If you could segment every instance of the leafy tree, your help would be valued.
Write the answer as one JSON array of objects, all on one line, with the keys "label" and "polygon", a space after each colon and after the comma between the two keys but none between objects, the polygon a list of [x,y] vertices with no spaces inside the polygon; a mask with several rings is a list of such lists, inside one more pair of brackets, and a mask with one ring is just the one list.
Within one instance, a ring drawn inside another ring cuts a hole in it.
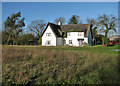
[{"label": "leafy tree", "polygon": [[[8,45],[11,41],[12,44],[17,44],[17,39],[19,35],[22,31],[22,27],[26,26],[25,25],[24,20],[26,18],[23,17],[22,19],[18,19],[21,17],[21,13],[19,12],[15,14],[13,14],[9,17],[7,17],[7,19],[4,24],[3,33],[3,38],[4,42],[7,42]],[[4,38],[8,38],[6,39],[4,40]]]},{"label": "leafy tree", "polygon": [[6,31],[2,31],[2,44],[6,44],[9,36],[7,32]]},{"label": "leafy tree", "polygon": [[63,24],[65,24],[65,18],[64,17],[60,17],[55,19],[55,24],[58,24],[59,22],[59,21]]},{"label": "leafy tree", "polygon": [[78,24],[79,22],[79,16],[75,15],[73,15],[70,19],[68,23],[69,24]]},{"label": "leafy tree", "polygon": [[38,38],[41,36],[43,31],[44,31],[46,24],[44,20],[34,20],[36,21],[32,21],[30,25],[28,25],[28,30],[29,30],[34,33],[34,35]]},{"label": "leafy tree", "polygon": [[37,38],[32,34],[25,34],[21,35],[18,39],[18,43],[19,45],[23,44],[24,46],[24,44],[29,45],[32,43],[34,43],[35,45]]},{"label": "leafy tree", "polygon": [[[104,34],[105,36],[103,40],[106,41],[104,39],[107,39],[109,31],[112,30],[116,32],[116,24],[117,18],[114,16],[113,15],[109,16],[108,16],[104,14],[104,15],[98,17],[98,24],[101,29],[100,29],[103,33],[104,31]],[[103,42],[103,44],[104,44],[104,43]]]},{"label": "leafy tree", "polygon": [[98,44],[102,44],[102,40],[104,36],[105,35],[99,34],[97,34],[96,39],[96,43]]}]

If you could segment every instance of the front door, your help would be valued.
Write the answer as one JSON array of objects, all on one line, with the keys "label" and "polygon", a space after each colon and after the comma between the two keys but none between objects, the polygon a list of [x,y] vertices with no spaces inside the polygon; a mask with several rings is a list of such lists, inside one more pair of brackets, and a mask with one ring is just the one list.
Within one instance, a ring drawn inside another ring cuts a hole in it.
[{"label": "front door", "polygon": [[51,45],[51,41],[46,41],[47,46],[48,45]]}]

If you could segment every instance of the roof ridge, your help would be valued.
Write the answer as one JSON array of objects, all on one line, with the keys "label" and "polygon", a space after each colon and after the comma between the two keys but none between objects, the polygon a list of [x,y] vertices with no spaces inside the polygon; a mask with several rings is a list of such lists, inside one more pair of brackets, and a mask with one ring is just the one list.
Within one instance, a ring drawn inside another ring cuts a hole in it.
[{"label": "roof ridge", "polygon": [[[72,25],[91,25],[89,24],[69,24]],[[68,25],[58,25],[59,26],[70,26]],[[57,25],[53,23],[47,22],[50,24]]]},{"label": "roof ridge", "polygon": [[72,24],[70,25],[58,25],[61,26],[66,26],[77,25],[90,25],[88,24]]}]

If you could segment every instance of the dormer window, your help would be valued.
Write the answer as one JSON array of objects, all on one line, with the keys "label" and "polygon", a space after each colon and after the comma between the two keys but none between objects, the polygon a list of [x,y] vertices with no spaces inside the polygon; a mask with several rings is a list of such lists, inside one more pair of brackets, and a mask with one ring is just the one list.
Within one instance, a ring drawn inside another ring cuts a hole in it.
[{"label": "dormer window", "polygon": [[51,33],[46,33],[46,36],[51,36]]},{"label": "dormer window", "polygon": [[80,32],[78,32],[78,36],[82,36],[82,33]]},{"label": "dormer window", "polygon": [[68,31],[67,36],[70,36],[70,32],[69,33]]}]

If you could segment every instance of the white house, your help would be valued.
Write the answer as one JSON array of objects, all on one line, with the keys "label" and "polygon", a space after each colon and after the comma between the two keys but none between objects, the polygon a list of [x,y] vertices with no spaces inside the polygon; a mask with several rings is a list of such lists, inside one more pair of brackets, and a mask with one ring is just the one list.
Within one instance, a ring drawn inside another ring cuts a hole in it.
[{"label": "white house", "polygon": [[47,26],[42,35],[42,46],[57,46],[62,45],[77,46],[81,46],[85,43],[91,45],[92,45],[92,36],[91,25],[89,24],[80,24],[64,25],[58,25],[50,23],[48,23]]}]

